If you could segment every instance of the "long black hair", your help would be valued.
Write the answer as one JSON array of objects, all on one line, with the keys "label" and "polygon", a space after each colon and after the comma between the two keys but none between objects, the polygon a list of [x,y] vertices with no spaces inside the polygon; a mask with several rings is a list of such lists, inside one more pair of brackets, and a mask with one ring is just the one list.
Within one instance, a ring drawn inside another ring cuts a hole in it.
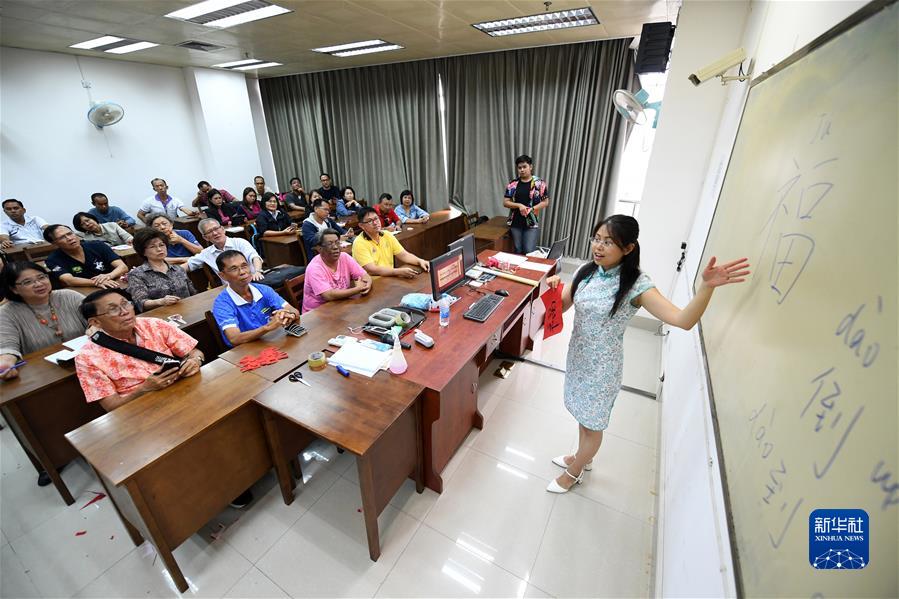
[{"label": "long black hair", "polygon": [[[591,236],[595,237],[601,227],[605,226],[614,244],[624,251],[630,244],[633,244],[633,250],[625,255],[621,263],[619,286],[609,316],[614,316],[641,273],[639,266],[640,258],[640,248],[638,240],[639,232],[639,226],[637,220],[630,216],[622,215],[612,215],[596,225]],[[572,285],[572,298],[576,292],[580,283],[595,273],[598,267],[596,263],[591,260],[576,272]]]}]

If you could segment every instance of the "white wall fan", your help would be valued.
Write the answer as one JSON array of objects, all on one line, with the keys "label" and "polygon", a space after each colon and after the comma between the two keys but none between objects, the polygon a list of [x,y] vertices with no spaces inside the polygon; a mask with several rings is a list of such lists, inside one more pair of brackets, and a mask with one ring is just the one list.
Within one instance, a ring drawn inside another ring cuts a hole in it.
[{"label": "white wall fan", "polygon": [[87,118],[99,131],[106,127],[118,123],[124,116],[125,112],[122,106],[114,102],[104,101],[105,102],[93,103],[87,114]]},{"label": "white wall fan", "polygon": [[648,121],[647,110],[652,110],[654,114],[652,125],[653,130],[657,127],[661,106],[661,102],[648,102],[649,94],[646,90],[642,89],[635,94],[623,89],[614,91],[613,100],[617,110],[623,118],[632,123],[638,125],[645,125]]}]

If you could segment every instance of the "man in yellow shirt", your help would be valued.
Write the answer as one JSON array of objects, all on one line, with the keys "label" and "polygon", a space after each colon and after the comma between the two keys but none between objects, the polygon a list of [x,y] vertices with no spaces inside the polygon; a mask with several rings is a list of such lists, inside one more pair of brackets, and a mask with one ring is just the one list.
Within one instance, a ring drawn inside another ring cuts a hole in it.
[{"label": "man in yellow shirt", "polygon": [[[359,222],[363,234],[356,237],[352,250],[353,257],[371,276],[397,276],[407,278],[411,278],[429,269],[429,262],[420,258],[405,250],[392,233],[381,230],[381,221],[376,211],[371,207],[365,207],[359,213]],[[395,259],[410,266],[395,267]]]}]

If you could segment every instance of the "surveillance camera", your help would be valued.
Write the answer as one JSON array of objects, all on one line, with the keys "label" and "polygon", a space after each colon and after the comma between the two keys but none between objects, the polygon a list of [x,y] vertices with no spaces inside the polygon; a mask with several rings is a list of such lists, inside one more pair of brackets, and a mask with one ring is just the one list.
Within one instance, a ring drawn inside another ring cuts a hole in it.
[{"label": "surveillance camera", "polygon": [[741,47],[734,50],[710,64],[690,75],[689,80],[696,86],[714,77],[719,76],[722,78],[722,83],[735,79],[744,80],[749,76],[735,78],[725,77],[724,74],[727,70],[740,64],[745,60],[746,56],[745,50]]}]

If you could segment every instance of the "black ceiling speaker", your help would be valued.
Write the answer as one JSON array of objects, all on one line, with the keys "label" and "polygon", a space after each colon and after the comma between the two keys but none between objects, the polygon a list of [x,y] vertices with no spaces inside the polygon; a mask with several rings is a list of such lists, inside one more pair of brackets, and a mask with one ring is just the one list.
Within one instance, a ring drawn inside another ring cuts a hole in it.
[{"label": "black ceiling speaker", "polygon": [[659,23],[647,23],[643,25],[636,60],[635,70],[637,74],[657,72],[666,72],[672,42],[674,36],[675,26],[668,22]]}]

